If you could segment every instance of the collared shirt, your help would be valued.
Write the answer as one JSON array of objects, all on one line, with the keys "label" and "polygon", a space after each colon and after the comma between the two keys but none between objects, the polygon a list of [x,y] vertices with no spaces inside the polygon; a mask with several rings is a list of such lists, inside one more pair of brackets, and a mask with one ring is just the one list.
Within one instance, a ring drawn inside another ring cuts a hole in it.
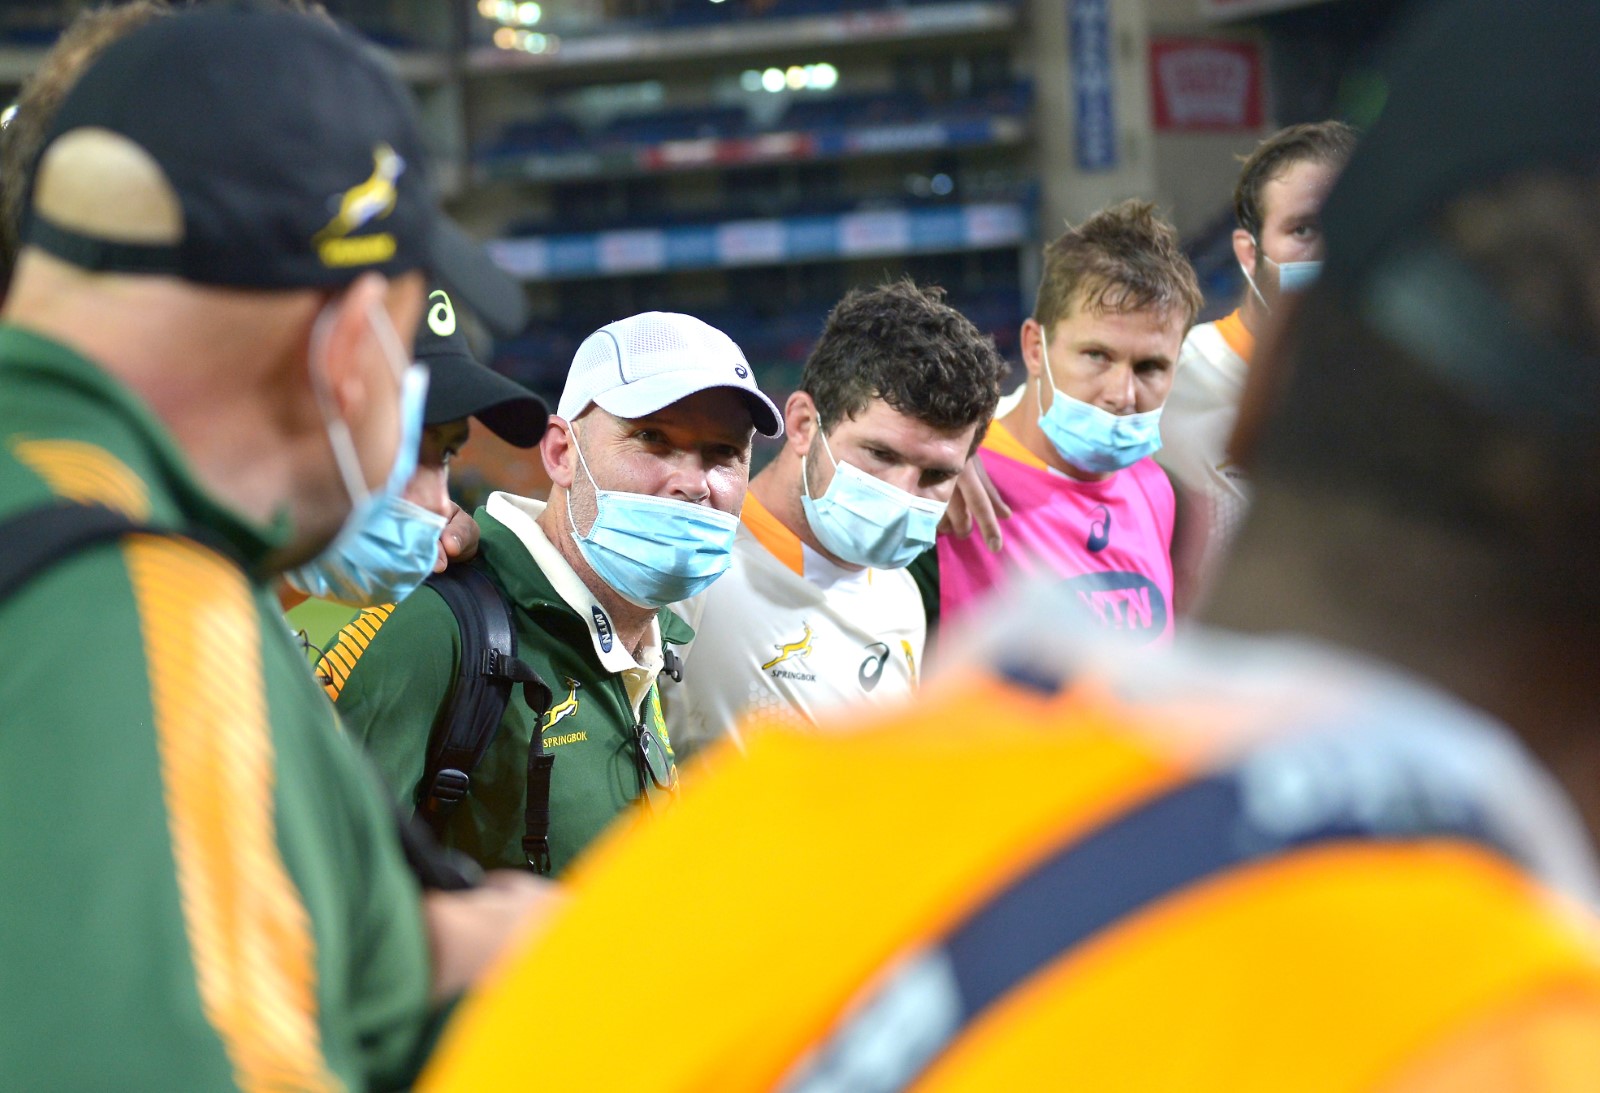
[{"label": "collared shirt", "polygon": [[228,1088],[360,1089],[408,1084],[429,1020],[430,961],[416,882],[406,868],[383,792],[335,722],[265,585],[246,574],[282,544],[289,525],[255,526],[205,491],[176,442],[147,406],[105,372],[62,346],[11,326],[0,331],[0,516],[58,501],[103,504],[154,526],[197,529],[227,542],[232,558],[181,537],[137,535],[91,547],[62,559],[0,603],[0,635],[9,656],[0,683],[0,865],[0,958],[8,997],[30,999],[0,1022],[0,1057],[15,1088],[217,1089]]},{"label": "collared shirt", "polygon": [[652,618],[637,659],[614,635],[608,614],[588,587],[549,540],[537,521],[547,506],[543,501],[495,491],[488,500],[485,511],[506,526],[523,544],[551,587],[571,609],[586,624],[596,658],[604,669],[620,677],[628,693],[630,705],[636,715],[663,667],[663,653],[659,620]]}]

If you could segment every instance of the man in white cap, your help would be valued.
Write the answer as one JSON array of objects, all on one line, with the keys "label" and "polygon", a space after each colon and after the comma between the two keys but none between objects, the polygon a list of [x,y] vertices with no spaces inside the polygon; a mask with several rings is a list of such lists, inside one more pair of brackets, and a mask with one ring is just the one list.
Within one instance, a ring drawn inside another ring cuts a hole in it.
[{"label": "man in white cap", "polygon": [[604,326],[581,344],[539,450],[553,485],[548,503],[496,492],[476,516],[483,529],[480,564],[512,608],[518,657],[551,691],[544,702],[535,683],[508,704],[492,738],[470,771],[455,767],[424,779],[435,728],[447,719],[461,658],[462,630],[444,600],[427,586],[389,614],[337,689],[336,702],[350,729],[362,738],[396,795],[436,818],[444,842],[490,867],[527,865],[558,873],[610,821],[633,801],[658,801],[675,790],[676,769],[660,710],[655,680],[672,658],[666,647],[692,639],[690,627],[662,608],[703,591],[728,565],[747,484],[752,433],[781,434],[781,414],[758,387],[741,351],[726,335],[689,316],[648,312]]}]

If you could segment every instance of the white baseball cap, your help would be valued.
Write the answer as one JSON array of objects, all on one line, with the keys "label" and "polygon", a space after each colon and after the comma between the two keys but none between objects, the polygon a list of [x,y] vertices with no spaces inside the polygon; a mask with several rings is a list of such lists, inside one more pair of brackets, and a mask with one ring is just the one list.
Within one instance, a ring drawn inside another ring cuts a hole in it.
[{"label": "white baseball cap", "polygon": [[647,416],[696,392],[718,387],[734,388],[745,394],[756,430],[769,438],[783,434],[782,416],[773,402],[758,388],[752,371],[741,350],[727,335],[694,317],[677,313],[646,312],[608,324],[587,337],[576,352],[556,413],[571,422],[592,403],[616,417],[631,419]]}]

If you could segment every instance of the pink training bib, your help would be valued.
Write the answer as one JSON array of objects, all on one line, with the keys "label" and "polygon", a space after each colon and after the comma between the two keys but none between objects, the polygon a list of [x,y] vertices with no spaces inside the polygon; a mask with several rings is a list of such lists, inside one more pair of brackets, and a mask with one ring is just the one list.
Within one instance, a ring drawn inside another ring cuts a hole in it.
[{"label": "pink training bib", "polygon": [[1175,506],[1173,489],[1165,473],[1148,457],[1100,482],[1083,482],[1055,472],[1025,448],[999,423],[993,424],[979,452],[985,469],[1014,514],[1001,524],[1005,544],[999,556],[990,552],[976,532],[964,538],[941,536],[937,544],[940,578],[941,626],[959,625],[965,612],[1021,577],[1057,578],[1066,582],[1091,618],[1106,629],[1120,632],[1140,645],[1171,642],[1173,574],[1170,553]]}]

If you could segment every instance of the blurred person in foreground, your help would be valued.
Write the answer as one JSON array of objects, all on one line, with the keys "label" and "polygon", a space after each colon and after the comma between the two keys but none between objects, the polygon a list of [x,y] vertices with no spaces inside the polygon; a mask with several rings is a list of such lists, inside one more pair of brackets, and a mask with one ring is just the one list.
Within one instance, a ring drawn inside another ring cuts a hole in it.
[{"label": "blurred person in foreground", "polygon": [[[1212,616],[1235,632],[1197,630],[1159,658],[1063,640],[1058,592],[1038,591],[1000,615],[958,674],[926,686],[913,712],[856,718],[854,735],[749,732],[744,761],[713,763],[674,813],[597,851],[566,912],[462,1015],[423,1089],[465,1091],[526,1080],[636,1089],[939,1090],[1024,1089],[1579,1093],[1600,1088],[1600,971],[1595,840],[1600,824],[1600,692],[1593,685],[1600,586],[1589,551],[1600,528],[1600,131],[1584,123],[1600,109],[1600,8],[1549,0],[1449,0],[1414,25],[1395,58],[1389,102],[1325,206],[1330,248],[1323,276],[1251,367],[1283,384],[1252,472],[1257,495]],[[621,976],[638,958],[615,945],[646,905],[658,936],[697,938],[660,993]],[[694,1027],[653,1052],[648,1068],[606,1047],[616,1028],[650,1020],[666,996]],[[565,1032],[535,1058],[514,1043],[529,1004],[548,998],[609,1020]]]},{"label": "blurred person in foreground", "polygon": [[[477,416],[502,438],[523,448],[536,444],[548,412],[534,395],[475,362],[463,332],[457,330],[453,304],[445,290],[433,287],[415,353],[432,371],[415,473],[399,494],[370,509],[358,525],[350,526],[314,563],[285,575],[278,599],[287,610],[313,595],[357,607],[392,604],[451,560],[471,558],[480,534],[469,516],[450,500],[447,488],[449,459],[466,442],[468,416]],[[0,137],[0,299],[17,256],[25,202],[40,147],[61,102],[82,73],[108,45],[151,21],[180,11],[165,0],[134,0],[125,4],[85,9],[72,21],[23,86]],[[327,18],[320,4],[291,0],[265,0],[264,6]]]},{"label": "blurred person in foreground", "polygon": [[[520,294],[437,210],[410,96],[355,37],[302,14],[228,8],[156,18],[108,47],[68,92],[46,133],[25,204],[23,244],[0,325],[0,508],[10,537],[0,565],[42,553],[41,564],[0,601],[0,633],[14,654],[0,682],[8,729],[0,738],[0,868],[8,880],[0,944],[10,1001],[0,1043],[9,1081],[21,1088],[392,1088],[410,1082],[443,1003],[473,981],[507,934],[547,897],[529,877],[500,876],[478,891],[422,894],[405,861],[388,804],[307,671],[268,590],[278,572],[308,560],[410,478],[427,373],[409,359],[428,271],[506,333],[521,325]],[[81,681],[62,677],[66,664],[89,671]]]},{"label": "blurred person in foreground", "polygon": [[1021,344],[1028,375],[1019,404],[991,423],[975,458],[1009,511],[1002,549],[996,554],[975,534],[941,533],[935,547],[912,563],[931,628],[954,624],[1023,577],[1052,576],[1070,590],[1082,613],[1132,645],[1169,644],[1173,633],[1171,548],[1175,502],[1171,482],[1151,457],[1160,447],[1160,422],[1185,335],[1202,303],[1195,275],[1172,229],[1148,202],[1129,200],[1103,210],[1047,245],[1034,314],[1021,325]]},{"label": "blurred person in foreground", "polygon": [[662,699],[670,738],[680,761],[727,734],[738,740],[737,724],[748,712],[785,713],[808,725],[824,710],[847,702],[898,702],[913,693],[923,656],[927,625],[918,589],[905,567],[931,545],[958,475],[989,423],[1005,366],[990,340],[943,300],[942,290],[902,281],[850,292],[833,310],[785,409],[785,447],[749,485],[729,573],[706,591],[673,607],[697,634],[680,652],[684,679],[662,684]]},{"label": "blurred person in foreground", "polygon": [[[542,400],[525,387],[481,364],[474,354],[448,291],[434,286],[428,296],[411,357],[428,369],[429,383],[417,448],[416,466],[405,486],[310,562],[287,572],[278,599],[289,609],[311,596],[376,612],[380,617],[420,586],[428,576],[476,553],[480,529],[449,496],[450,463],[470,439],[470,419],[476,419],[502,440],[520,449],[534,448],[544,431],[549,413]],[[337,656],[326,667],[336,673],[345,666]],[[354,633],[363,634],[369,627],[360,625]]]},{"label": "blurred person in foreground", "polygon": [[1304,292],[1318,275],[1327,250],[1319,210],[1356,144],[1355,130],[1340,121],[1292,125],[1263,140],[1245,160],[1233,196],[1236,224],[1232,246],[1247,285],[1238,307],[1224,318],[1194,326],[1186,337],[1161,424],[1162,446],[1154,458],[1172,477],[1178,504],[1173,553],[1176,612],[1186,615],[1203,596],[1247,510],[1248,488],[1244,471],[1227,452],[1255,344],[1285,297]]}]

